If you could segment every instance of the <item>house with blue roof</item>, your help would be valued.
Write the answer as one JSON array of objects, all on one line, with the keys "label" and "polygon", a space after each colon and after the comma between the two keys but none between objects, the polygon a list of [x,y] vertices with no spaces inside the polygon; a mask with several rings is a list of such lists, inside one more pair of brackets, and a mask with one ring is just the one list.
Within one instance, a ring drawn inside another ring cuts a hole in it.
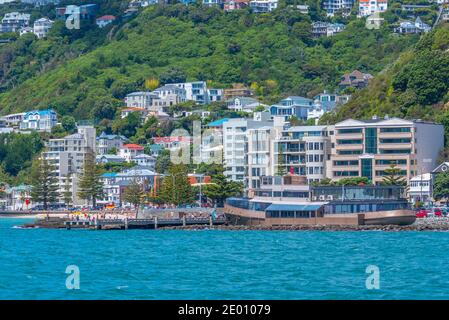
[{"label": "house with blue roof", "polygon": [[19,125],[20,130],[33,130],[51,132],[51,130],[57,123],[57,113],[51,109],[45,110],[35,110],[26,112],[22,120]]},{"label": "house with blue roof", "polygon": [[270,112],[272,116],[283,116],[287,121],[290,117],[295,116],[301,120],[307,120],[308,112],[313,109],[314,101],[310,99],[298,96],[291,96],[282,100],[277,104],[272,105],[270,108]]}]

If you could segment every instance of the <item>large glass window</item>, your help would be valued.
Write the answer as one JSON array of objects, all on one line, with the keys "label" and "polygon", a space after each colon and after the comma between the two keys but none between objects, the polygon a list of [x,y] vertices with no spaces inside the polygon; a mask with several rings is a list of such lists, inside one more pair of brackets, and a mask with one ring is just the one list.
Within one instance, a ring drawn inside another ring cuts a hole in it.
[{"label": "large glass window", "polygon": [[360,139],[341,139],[337,140],[337,142],[339,145],[354,144],[362,144],[362,140]]},{"label": "large glass window", "polygon": [[370,180],[372,180],[372,159],[361,159],[361,168],[362,176],[367,178]]},{"label": "large glass window", "polygon": [[387,132],[385,133],[394,132],[411,132],[411,128],[409,127],[400,127],[398,128],[380,128],[380,132]]},{"label": "large glass window", "polygon": [[340,134],[346,134],[357,133],[361,133],[362,131],[362,129],[360,128],[352,128],[348,129],[339,129],[338,132]]},{"label": "large glass window", "polygon": [[365,131],[365,153],[372,154],[376,154],[377,152],[377,128],[366,128]]},{"label": "large glass window", "polygon": [[387,143],[385,144],[392,143],[410,143],[411,141],[411,139],[409,138],[389,138],[387,139],[380,139],[381,144],[382,143]]}]

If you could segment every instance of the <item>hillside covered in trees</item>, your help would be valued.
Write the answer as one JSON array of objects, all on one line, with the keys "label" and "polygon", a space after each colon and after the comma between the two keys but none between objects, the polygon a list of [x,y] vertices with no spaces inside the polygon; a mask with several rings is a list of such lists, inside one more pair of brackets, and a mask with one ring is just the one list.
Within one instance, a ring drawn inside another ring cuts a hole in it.
[{"label": "hillside covered in trees", "polygon": [[329,114],[321,119],[321,123],[332,123],[347,118],[356,118],[365,119],[375,115],[383,117],[384,115],[436,121],[443,123],[446,129],[446,145],[449,140],[449,24],[444,24],[421,38],[413,49],[402,54],[397,61],[383,72],[375,77],[367,88],[355,93],[349,103],[340,108],[333,114]]},{"label": "hillside covered in trees", "polygon": [[72,31],[64,28],[62,22],[58,22],[47,39],[39,40],[27,35],[0,49],[0,58],[4,62],[1,82],[4,92],[0,94],[0,106],[2,114],[52,106],[60,115],[72,115],[79,119],[113,119],[125,95],[131,91],[144,89],[146,79],[158,79],[161,84],[172,81],[193,80],[208,80],[212,86],[228,87],[235,83],[243,83],[257,89],[258,96],[267,103],[274,102],[287,95],[312,96],[324,89],[334,89],[343,73],[356,69],[376,74],[392,63],[418,40],[417,35],[401,36],[393,34],[387,24],[379,30],[367,30],[363,19],[349,18],[346,30],[332,37],[313,39],[310,33],[311,19],[325,19],[316,3],[312,2],[310,13],[306,15],[284,4],[275,12],[267,14],[252,14],[249,9],[226,13],[221,10],[194,5],[159,5],[145,9],[136,17],[129,20],[122,20],[102,30],[86,26],[81,30]]}]

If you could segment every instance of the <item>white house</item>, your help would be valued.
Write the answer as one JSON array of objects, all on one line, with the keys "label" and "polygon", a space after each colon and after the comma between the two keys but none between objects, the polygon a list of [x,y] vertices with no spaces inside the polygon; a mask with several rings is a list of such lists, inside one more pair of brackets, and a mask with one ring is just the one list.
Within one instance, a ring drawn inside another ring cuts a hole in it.
[{"label": "white house", "polygon": [[124,158],[127,162],[131,162],[133,158],[144,153],[144,147],[137,144],[124,144],[119,150],[118,155]]},{"label": "white house", "polygon": [[410,179],[409,190],[409,194],[410,198],[413,203],[421,202],[427,205],[432,201],[433,191],[433,179],[431,173],[425,173],[414,177]]},{"label": "white house", "polygon": [[40,39],[46,37],[54,22],[54,21],[51,20],[47,18],[40,18],[34,22],[33,29],[34,34]]},{"label": "white house", "polygon": [[57,124],[57,115],[55,111],[51,109],[46,110],[35,110],[25,113],[23,119],[20,123],[20,130],[30,130],[45,131],[50,132],[53,127]]}]

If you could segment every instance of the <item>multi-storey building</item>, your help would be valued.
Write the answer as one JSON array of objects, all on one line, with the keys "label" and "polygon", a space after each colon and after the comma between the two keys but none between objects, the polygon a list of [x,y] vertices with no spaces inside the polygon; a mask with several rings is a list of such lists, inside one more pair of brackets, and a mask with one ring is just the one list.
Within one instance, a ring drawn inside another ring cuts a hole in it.
[{"label": "multi-storey building", "polygon": [[207,89],[208,104],[209,103],[213,102],[222,101],[223,99],[223,89]]},{"label": "multi-storey building", "polygon": [[111,151],[115,149],[117,152],[123,145],[123,144],[127,142],[128,140],[127,138],[121,135],[109,135],[104,132],[102,132],[100,136],[96,138],[96,142],[97,154],[102,155],[107,154]]},{"label": "multi-storey building", "polygon": [[252,9],[254,13],[265,13],[270,12],[274,10],[278,7],[278,0],[254,0],[250,1],[250,6]]},{"label": "multi-storey building", "polygon": [[153,91],[152,93],[154,97],[151,102],[151,110],[162,111],[166,112],[170,106],[173,106],[186,101],[186,90],[175,85],[165,85]]},{"label": "multi-storey building", "polygon": [[41,156],[54,166],[54,174],[58,179],[59,191],[61,195],[66,189],[66,182],[69,178],[68,184],[73,195],[72,201],[74,205],[80,205],[84,203],[77,197],[79,175],[83,173],[83,168],[86,157],[95,155],[96,149],[96,131],[94,127],[85,125],[87,126],[78,126],[78,132],[60,139],[50,139],[47,146],[47,150]]},{"label": "multi-storey building", "polygon": [[296,96],[290,96],[285,99],[281,100],[278,104],[273,105],[269,108],[272,116],[283,116],[286,120],[295,115],[299,120],[307,120],[308,113],[313,107],[313,100],[307,98]]},{"label": "multi-storey building", "polygon": [[388,0],[359,0],[359,16],[363,17],[371,15],[375,13],[384,12],[387,10],[388,4]]},{"label": "multi-storey building", "polygon": [[354,4],[354,0],[325,0],[323,3],[323,8],[327,13],[328,16],[333,16],[336,12],[341,12],[345,15],[349,14]]},{"label": "multi-storey building", "polygon": [[203,0],[203,5],[206,6],[211,7],[215,6],[217,7],[221,7],[223,6],[223,2],[225,1],[222,0]]},{"label": "multi-storey building", "polygon": [[195,82],[175,83],[170,85],[172,85],[177,86],[185,90],[186,98],[186,100],[198,102],[196,103],[200,104],[204,104],[208,102],[207,91],[207,86],[205,81],[197,81]]},{"label": "multi-storey building", "polygon": [[39,39],[44,38],[46,37],[54,22],[51,20],[47,18],[40,18],[34,22],[33,28],[33,32]]},{"label": "multi-storey building", "polygon": [[19,32],[21,28],[29,27],[30,19],[31,15],[29,14],[22,13],[16,12],[12,12],[10,13],[6,13],[1,23],[0,32],[6,33],[7,32]]},{"label": "multi-storey building", "polygon": [[436,161],[444,144],[444,129],[442,125],[418,120],[411,121],[395,118],[389,118],[381,119],[375,118],[368,121],[362,121],[350,119],[335,124],[334,132],[330,134],[332,141],[332,147],[331,156],[327,164],[327,177],[336,180],[346,177],[354,177],[358,176],[365,177],[377,184],[382,182],[386,169],[393,165],[400,169],[400,174],[409,181],[412,177],[422,173],[429,172],[435,167]]},{"label": "multi-storey building", "polygon": [[144,147],[140,145],[136,144],[124,144],[119,150],[118,155],[124,158],[127,162],[131,162],[133,158],[139,155],[144,154]]},{"label": "multi-storey building", "polygon": [[224,164],[225,170],[224,174],[229,178],[235,181],[244,182],[245,180],[247,165],[247,153],[248,149],[247,145],[248,139],[247,134],[250,129],[260,128],[274,125],[270,119],[269,121],[270,116],[268,112],[261,113],[255,113],[254,119],[258,120],[241,118],[229,119],[223,123],[223,138]]},{"label": "multi-storey building", "polygon": [[326,160],[328,159],[331,149],[331,139],[330,139],[327,126],[294,126],[289,128],[285,128],[280,135],[274,142],[273,155],[274,160],[273,171],[274,175],[279,175],[279,172],[288,173],[301,176],[306,177],[308,183],[315,182],[320,180],[326,177]]},{"label": "multi-storey building", "polygon": [[55,111],[51,109],[46,110],[35,110],[27,112],[20,123],[20,130],[33,130],[50,132],[53,127],[57,124],[57,115]]},{"label": "multi-storey building", "polygon": [[340,23],[331,23],[319,21],[317,21],[312,23],[312,35],[314,38],[318,38],[322,36],[327,36],[325,37],[333,36],[333,35],[342,31],[345,29],[345,25]]},{"label": "multi-storey building", "polygon": [[247,7],[250,1],[248,0],[225,0],[224,3],[224,11],[231,11],[245,8],[246,7]]},{"label": "multi-storey building", "polygon": [[139,92],[133,92],[126,95],[125,100],[126,105],[128,108],[135,107],[148,109],[150,108],[152,104],[152,100],[158,97],[158,95],[154,93],[147,91],[141,91]]},{"label": "multi-storey building", "polygon": [[[59,0],[21,0],[22,3],[34,5],[36,7],[44,6],[52,4],[57,4],[61,1]],[[14,0],[10,1],[7,2],[9,2],[16,1]]]}]

